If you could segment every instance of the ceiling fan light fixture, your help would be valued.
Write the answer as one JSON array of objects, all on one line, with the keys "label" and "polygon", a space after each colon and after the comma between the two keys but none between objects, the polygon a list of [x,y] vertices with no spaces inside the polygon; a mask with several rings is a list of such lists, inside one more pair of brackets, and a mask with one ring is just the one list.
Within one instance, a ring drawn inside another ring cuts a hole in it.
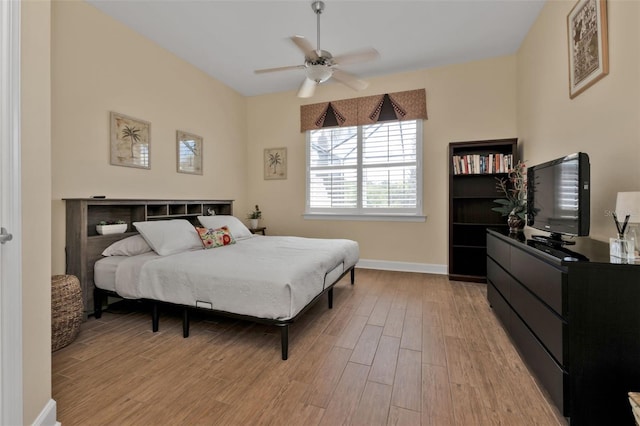
[{"label": "ceiling fan light fixture", "polygon": [[324,82],[328,80],[332,76],[333,72],[332,68],[325,65],[317,64],[313,64],[307,66],[305,70],[307,78],[319,84]]}]

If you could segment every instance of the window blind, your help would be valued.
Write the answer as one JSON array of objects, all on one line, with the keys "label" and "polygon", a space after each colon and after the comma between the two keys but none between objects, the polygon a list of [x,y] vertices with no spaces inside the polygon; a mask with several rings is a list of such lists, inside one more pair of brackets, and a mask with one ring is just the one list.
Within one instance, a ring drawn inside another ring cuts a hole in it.
[{"label": "window blind", "polygon": [[380,122],[370,125],[328,128],[307,131],[308,148],[307,177],[307,213],[319,213],[326,212],[348,214],[387,213],[421,214],[421,169],[420,156],[422,140],[421,121],[417,120]]}]

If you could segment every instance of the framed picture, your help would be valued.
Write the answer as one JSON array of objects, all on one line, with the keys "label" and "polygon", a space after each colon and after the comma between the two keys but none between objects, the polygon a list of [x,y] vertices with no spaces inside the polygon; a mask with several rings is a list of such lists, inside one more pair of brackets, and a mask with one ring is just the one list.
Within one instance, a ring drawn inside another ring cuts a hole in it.
[{"label": "framed picture", "polygon": [[202,175],[202,157],[203,141],[202,137],[179,130],[176,133],[177,159],[177,172],[182,173]]},{"label": "framed picture", "polygon": [[273,179],[287,179],[287,148],[269,148],[264,150],[264,179],[268,180]]},{"label": "framed picture", "polygon": [[114,112],[110,112],[111,127],[110,136],[110,164],[120,166],[132,167],[150,169],[150,130],[151,124],[146,121],[138,119]]},{"label": "framed picture", "polygon": [[607,0],[579,0],[572,9],[567,18],[569,55],[569,90],[571,100],[609,73],[608,46],[607,7]]}]

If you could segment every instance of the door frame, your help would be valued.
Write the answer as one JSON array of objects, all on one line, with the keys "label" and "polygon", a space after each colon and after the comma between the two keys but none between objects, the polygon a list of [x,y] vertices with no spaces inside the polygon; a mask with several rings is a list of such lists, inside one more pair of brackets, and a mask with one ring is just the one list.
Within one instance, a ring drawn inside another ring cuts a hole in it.
[{"label": "door frame", "polygon": [[0,247],[0,420],[0,424],[23,424],[23,379],[22,334],[22,291],[21,196],[20,111],[20,38],[21,1],[0,1],[0,94],[0,183],[0,223],[13,235],[13,239]]}]

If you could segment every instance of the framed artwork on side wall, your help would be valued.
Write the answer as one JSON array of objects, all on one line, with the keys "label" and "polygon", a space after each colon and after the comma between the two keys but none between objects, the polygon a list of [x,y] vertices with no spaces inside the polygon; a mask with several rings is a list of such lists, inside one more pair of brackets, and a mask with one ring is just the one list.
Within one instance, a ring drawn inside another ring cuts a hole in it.
[{"label": "framed artwork on side wall", "polygon": [[268,148],[264,150],[264,179],[268,180],[275,179],[287,179],[287,148]]},{"label": "framed artwork on side wall", "polygon": [[203,175],[202,159],[203,139],[199,136],[179,130],[176,132],[177,160],[177,171],[180,173]]},{"label": "framed artwork on side wall", "polygon": [[132,167],[150,169],[150,151],[151,135],[150,131],[151,123],[145,121],[114,112],[110,112],[110,117],[111,126],[110,135],[110,164],[120,166]]},{"label": "framed artwork on side wall", "polygon": [[609,73],[608,45],[607,0],[579,0],[568,15],[567,20],[569,55],[569,91],[572,100]]}]

